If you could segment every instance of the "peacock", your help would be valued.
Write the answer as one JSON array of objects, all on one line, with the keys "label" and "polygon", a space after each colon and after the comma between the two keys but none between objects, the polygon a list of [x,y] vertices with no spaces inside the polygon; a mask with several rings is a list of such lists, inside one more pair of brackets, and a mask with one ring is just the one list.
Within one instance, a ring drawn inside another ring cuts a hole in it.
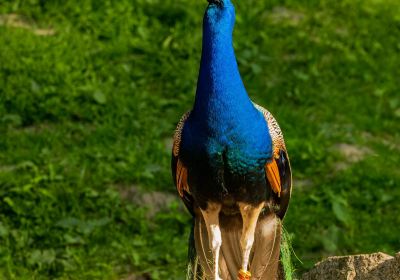
[{"label": "peacock", "polygon": [[193,217],[189,246],[189,260],[188,279],[238,279],[242,280],[257,279],[277,279],[282,231],[282,222],[288,207],[292,189],[291,169],[288,155],[280,127],[270,112],[250,100],[240,76],[232,42],[232,36],[235,20],[235,9],[230,0],[209,0],[203,20],[202,52],[194,105],[180,120],[175,131],[172,152],[172,173],[179,196]]}]

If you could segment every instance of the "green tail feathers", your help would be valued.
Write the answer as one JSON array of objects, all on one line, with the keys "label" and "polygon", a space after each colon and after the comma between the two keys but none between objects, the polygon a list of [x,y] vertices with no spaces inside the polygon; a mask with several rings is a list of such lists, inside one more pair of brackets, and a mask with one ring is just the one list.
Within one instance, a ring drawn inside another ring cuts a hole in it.
[{"label": "green tail feathers", "polygon": [[291,258],[292,252],[294,255],[293,249],[291,243],[291,238],[289,233],[283,228],[282,233],[281,245],[280,252],[280,260],[282,265],[284,277],[284,280],[293,280],[294,278],[294,269],[293,264]]}]

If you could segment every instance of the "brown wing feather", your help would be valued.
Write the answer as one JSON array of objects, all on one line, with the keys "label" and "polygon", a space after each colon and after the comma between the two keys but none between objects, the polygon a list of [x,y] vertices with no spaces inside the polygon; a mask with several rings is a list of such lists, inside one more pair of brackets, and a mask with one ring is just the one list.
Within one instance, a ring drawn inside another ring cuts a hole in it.
[{"label": "brown wing feather", "polygon": [[188,194],[189,192],[189,190],[187,182],[187,169],[182,163],[180,159],[178,158],[177,162],[176,173],[176,187],[179,194],[181,198],[184,196],[184,192],[185,190]]},{"label": "brown wing feather", "polygon": [[173,139],[173,146],[172,150],[173,156],[178,157],[179,153],[180,146],[181,140],[182,130],[184,125],[190,114],[190,111],[188,111],[182,116],[176,127]]},{"label": "brown wing feather", "polygon": [[183,115],[178,124],[176,128],[173,140],[172,154],[172,158],[171,165],[172,173],[176,188],[180,197],[189,211],[193,214],[193,199],[190,193],[189,187],[187,182],[188,172],[187,167],[183,163],[179,157],[182,130],[185,122],[189,116],[190,112]]}]

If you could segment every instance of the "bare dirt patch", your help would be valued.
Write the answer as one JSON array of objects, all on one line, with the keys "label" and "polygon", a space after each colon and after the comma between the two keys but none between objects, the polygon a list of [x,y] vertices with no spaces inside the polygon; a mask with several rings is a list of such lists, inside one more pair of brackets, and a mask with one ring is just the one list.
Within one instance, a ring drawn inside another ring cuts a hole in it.
[{"label": "bare dirt patch", "polygon": [[344,160],[335,164],[335,170],[338,171],[347,169],[350,165],[358,162],[362,160],[369,155],[373,155],[373,150],[367,147],[363,146],[359,146],[351,144],[345,143],[339,143],[339,144],[334,145],[333,150],[338,152],[343,156]]},{"label": "bare dirt patch", "polygon": [[148,208],[148,216],[151,217],[157,213],[168,208],[173,202],[178,202],[178,196],[169,193],[158,191],[151,191],[147,192],[143,191],[136,185],[132,185],[130,186],[118,186],[117,188],[120,194],[122,199],[129,201],[139,206]]},{"label": "bare dirt patch", "polygon": [[372,154],[373,152],[370,148],[366,147],[358,146],[350,144],[344,143],[340,143],[335,146],[335,149],[339,151],[346,159],[348,161],[352,163],[361,161],[362,160],[368,155]]},{"label": "bare dirt patch", "polygon": [[50,28],[38,28],[32,23],[23,17],[17,14],[2,14],[4,15],[0,15],[0,25],[7,26],[15,28],[19,28],[28,30],[39,36],[50,36],[55,35],[55,30]]},{"label": "bare dirt patch", "polygon": [[282,6],[278,6],[273,8],[272,13],[267,14],[267,18],[273,23],[276,24],[280,24],[284,23],[295,26],[300,24],[305,18],[305,14],[298,11],[292,10]]}]

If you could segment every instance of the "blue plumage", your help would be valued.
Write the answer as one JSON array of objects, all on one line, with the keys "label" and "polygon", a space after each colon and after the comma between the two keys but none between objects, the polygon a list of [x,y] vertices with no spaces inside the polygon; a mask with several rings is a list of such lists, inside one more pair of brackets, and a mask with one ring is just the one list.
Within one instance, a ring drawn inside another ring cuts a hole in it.
[{"label": "blue plumage", "polygon": [[184,127],[182,135],[182,149],[191,154],[191,156],[205,154],[214,160],[209,162],[216,165],[222,164],[222,160],[218,160],[222,153],[226,153],[226,163],[232,171],[244,174],[250,169],[263,167],[267,159],[271,158],[272,150],[272,144],[267,125],[262,115],[254,106],[248,96],[240,76],[232,43],[232,35],[235,18],[235,10],[230,1],[225,0],[222,8],[214,4],[210,4],[205,13],[203,25],[203,47],[194,108]]}]

